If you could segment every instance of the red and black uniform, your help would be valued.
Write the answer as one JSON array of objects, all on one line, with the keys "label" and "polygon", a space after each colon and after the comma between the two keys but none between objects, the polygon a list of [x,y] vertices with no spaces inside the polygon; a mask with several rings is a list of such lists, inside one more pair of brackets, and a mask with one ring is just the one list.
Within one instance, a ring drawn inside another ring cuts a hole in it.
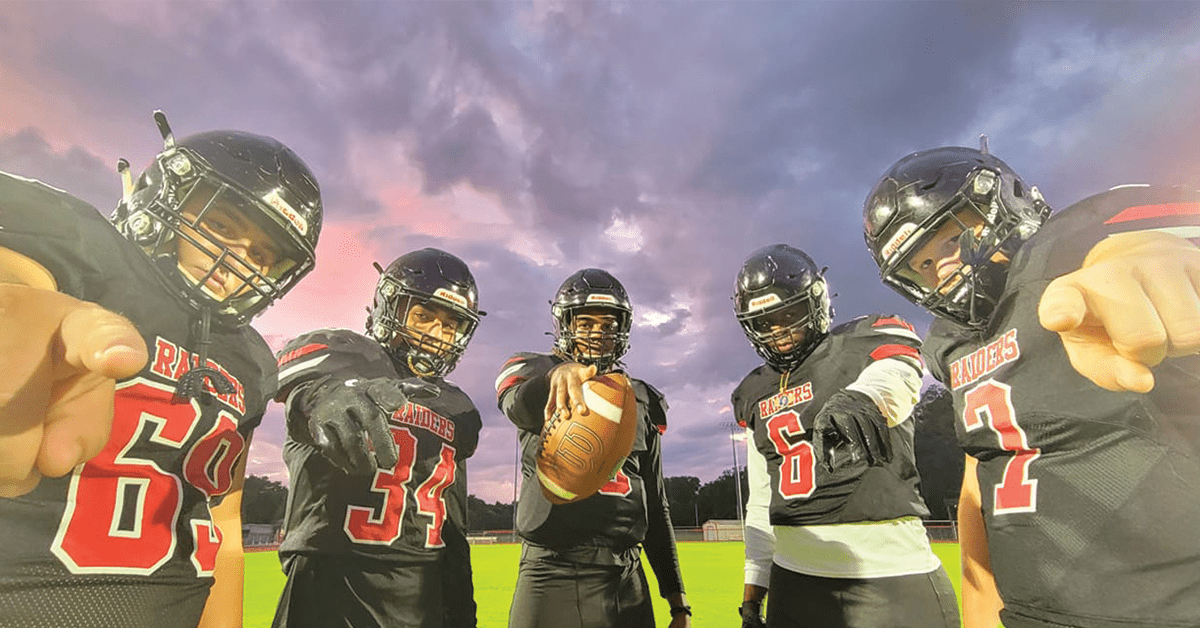
[{"label": "red and black uniform", "polygon": [[[746,583],[768,588],[768,627],[864,628],[882,626],[913,628],[956,627],[960,624],[952,584],[931,548],[921,520],[929,513],[920,495],[913,441],[914,425],[910,418],[922,375],[919,338],[909,323],[895,316],[870,315],[835,327],[800,364],[784,374],[765,364],[750,372],[733,392],[732,401],[736,420],[751,431],[754,445],[748,451],[749,498],[746,520]],[[892,451],[890,462],[870,467],[865,460],[833,473],[820,463],[812,442],[814,421],[831,396],[848,391],[865,394],[884,410]]]},{"label": "red and black uniform", "polygon": [[[919,494],[919,480],[913,450],[913,423],[906,420],[890,429],[894,456],[884,466],[868,466],[864,463],[832,475],[817,463],[811,444],[812,422],[831,395],[851,385],[868,366],[880,360],[905,355],[917,362],[921,344],[907,322],[897,318],[874,315],[857,319],[834,328],[809,357],[784,377],[768,365],[760,366],[747,375],[731,395],[735,416],[740,424],[753,429],[755,448],[765,456],[771,485],[770,524],[791,526],[889,520],[907,516],[923,517],[930,514]],[[920,376],[918,363],[910,369]]]},{"label": "red and black uniform", "polygon": [[[389,420],[400,459],[394,469],[360,477],[343,473],[313,447],[288,438],[283,449],[291,480],[285,531],[279,555],[290,578],[275,617],[276,626],[413,626],[474,625],[474,616],[445,624],[442,611],[474,611],[468,565],[465,580],[448,584],[457,590],[443,592],[446,553],[466,561],[466,461],[477,447],[482,420],[475,406],[461,389],[441,378],[422,378],[439,389],[437,396],[410,401]],[[383,378],[406,379],[414,377],[405,365],[391,358],[377,341],[345,329],[313,331],[292,341],[280,352],[280,399],[287,399],[287,413],[302,412],[301,396],[310,394],[325,382]]]},{"label": "red and black uniform", "polygon": [[1195,238],[1200,220],[1200,195],[1176,189],[1129,185],[1090,197],[1053,216],[1014,257],[1004,293],[985,331],[976,335],[941,319],[933,325],[924,347],[931,370],[953,393],[960,444],[978,461],[978,479],[993,572],[1006,608],[1000,613],[1007,628],[1062,626],[1200,626],[1200,357],[1168,359],[1153,369],[1157,386],[1148,394],[1110,392],[1096,386],[1073,370],[1058,335],[1039,325],[1038,302],[1050,280],[1079,268],[1087,252],[1107,235],[1153,228]]},{"label": "red and black uniform", "polygon": [[234,384],[235,393],[188,400],[175,396],[176,383],[194,361],[195,313],[166,283],[142,251],[119,234],[93,207],[63,192],[35,182],[0,173],[0,245],[35,260],[51,272],[60,292],[125,315],[140,332],[151,356],[142,373],[117,383],[111,439],[101,453],[64,478],[44,478],[33,492],[18,498],[0,499],[4,541],[0,549],[0,626],[8,628],[95,626],[197,626],[208,595],[220,539],[208,508],[233,486],[235,472],[275,386],[275,363],[268,346],[253,328],[228,326],[214,319],[209,338],[208,363]]},{"label": "red and black uniform", "polygon": [[522,451],[522,487],[517,509],[517,531],[524,541],[519,577],[510,614],[510,628],[539,626],[622,627],[654,626],[654,621],[646,578],[639,559],[643,546],[659,583],[659,593],[664,597],[684,591],[661,469],[661,434],[666,428],[666,402],[659,392],[641,380],[630,378],[637,401],[639,427],[632,451],[613,479],[596,494],[578,502],[555,506],[542,493],[536,475],[536,459],[549,388],[548,371],[566,360],[556,355],[520,352],[506,362],[496,383],[498,406],[518,428]]}]

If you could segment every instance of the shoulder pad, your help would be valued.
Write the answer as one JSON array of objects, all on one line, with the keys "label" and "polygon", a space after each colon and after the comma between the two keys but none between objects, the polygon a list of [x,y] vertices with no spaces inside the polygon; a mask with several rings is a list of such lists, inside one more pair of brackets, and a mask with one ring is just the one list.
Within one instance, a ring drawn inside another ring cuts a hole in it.
[{"label": "shoulder pad", "polygon": [[660,434],[665,433],[667,426],[667,411],[669,407],[663,394],[655,388],[642,380],[629,377],[630,381],[639,402],[645,404],[648,416]]}]

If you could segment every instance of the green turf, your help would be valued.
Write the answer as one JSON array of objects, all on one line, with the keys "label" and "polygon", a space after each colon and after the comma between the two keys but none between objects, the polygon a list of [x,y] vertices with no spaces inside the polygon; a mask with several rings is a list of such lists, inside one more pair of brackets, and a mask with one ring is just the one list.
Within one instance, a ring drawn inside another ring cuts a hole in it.
[{"label": "green turf", "polygon": [[[742,599],[743,545],[735,542],[712,543],[693,542],[679,544],[678,548],[684,580],[694,615],[693,624],[697,626],[733,625],[736,621],[736,610]],[[476,545],[472,549],[475,591],[480,628],[505,628],[508,610],[516,577],[520,545]],[[247,554],[244,628],[264,628],[269,627],[277,599],[285,581],[275,552],[257,552]],[[957,590],[961,578],[958,545],[951,543],[935,543],[932,548],[940,558]],[[656,616],[661,627],[668,624],[668,609],[665,601],[655,595]],[[652,570],[646,567],[653,591],[657,591]]]}]

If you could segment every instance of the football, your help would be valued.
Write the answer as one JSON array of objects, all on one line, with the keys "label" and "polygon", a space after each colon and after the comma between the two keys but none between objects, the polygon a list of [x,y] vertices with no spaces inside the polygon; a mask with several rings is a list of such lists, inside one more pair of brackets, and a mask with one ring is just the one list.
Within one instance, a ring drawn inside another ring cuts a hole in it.
[{"label": "football", "polygon": [[583,383],[585,404],[590,411],[585,415],[560,410],[543,427],[537,461],[537,474],[544,494],[554,504],[572,503],[589,497],[610,481],[631,451],[637,428],[637,413],[635,396],[628,379],[620,373],[610,373],[597,376]]}]

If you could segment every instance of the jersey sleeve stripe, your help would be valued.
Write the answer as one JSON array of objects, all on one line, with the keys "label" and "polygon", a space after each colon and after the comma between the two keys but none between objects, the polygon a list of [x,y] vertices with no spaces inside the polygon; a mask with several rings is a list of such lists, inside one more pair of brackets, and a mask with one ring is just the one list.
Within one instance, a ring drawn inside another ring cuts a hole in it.
[{"label": "jersey sleeve stripe", "polygon": [[330,357],[330,354],[324,354],[302,362],[295,363],[284,369],[280,370],[278,377],[280,382],[283,383],[289,378],[304,370],[314,367],[318,365]]},{"label": "jersey sleeve stripe", "polygon": [[876,327],[873,331],[883,334],[887,334],[900,337],[920,343],[921,339],[917,333],[910,328],[890,327]]},{"label": "jersey sleeve stripe", "polygon": [[915,333],[915,328],[910,324],[908,322],[897,316],[881,318],[872,323],[872,327],[877,327],[896,326],[906,329],[911,332]]},{"label": "jersey sleeve stripe", "polygon": [[919,350],[913,347],[907,345],[893,344],[882,345],[873,350],[870,355],[873,360],[880,360],[900,356],[914,359],[923,365]]},{"label": "jersey sleeve stripe", "polygon": [[288,352],[280,356],[277,362],[279,367],[283,367],[287,363],[316,351],[329,348],[327,344],[313,343],[298,348]]},{"label": "jersey sleeve stripe", "polygon": [[1106,225],[1145,219],[1187,215],[1200,216],[1200,203],[1167,203],[1156,205],[1147,205],[1128,207],[1106,221]]},{"label": "jersey sleeve stripe", "polygon": [[503,396],[504,392],[513,386],[526,380],[526,377],[513,375],[508,377],[503,381],[498,383],[497,388],[497,398]]},{"label": "jersey sleeve stripe", "polygon": [[[510,360],[499,374],[495,382],[495,387],[498,393],[500,392],[503,385],[507,383],[509,379],[522,369],[525,364],[524,360],[514,363]],[[522,376],[521,380],[526,379]]]}]

